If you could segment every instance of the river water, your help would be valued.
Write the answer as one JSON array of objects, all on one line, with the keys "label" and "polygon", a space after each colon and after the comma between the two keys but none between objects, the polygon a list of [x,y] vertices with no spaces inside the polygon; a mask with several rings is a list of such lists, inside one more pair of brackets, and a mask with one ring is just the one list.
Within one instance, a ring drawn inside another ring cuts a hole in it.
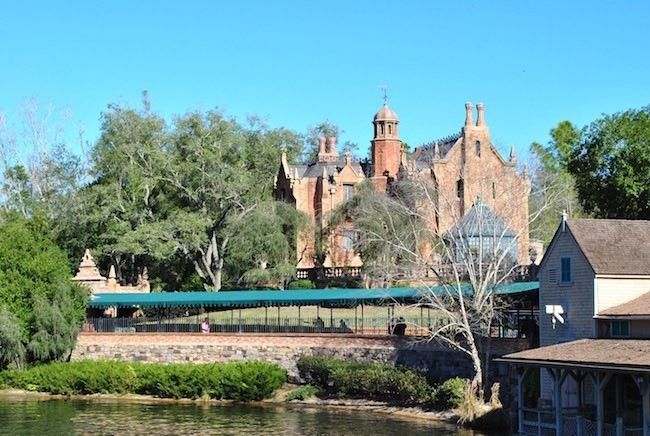
[{"label": "river water", "polygon": [[115,435],[265,435],[349,435],[362,436],[395,435],[404,436],[427,435],[460,436],[478,436],[478,433],[437,422],[409,419],[398,419],[371,412],[346,411],[300,406],[274,406],[154,404],[63,400],[40,400],[18,398],[0,399],[0,435],[81,435],[92,434]]}]

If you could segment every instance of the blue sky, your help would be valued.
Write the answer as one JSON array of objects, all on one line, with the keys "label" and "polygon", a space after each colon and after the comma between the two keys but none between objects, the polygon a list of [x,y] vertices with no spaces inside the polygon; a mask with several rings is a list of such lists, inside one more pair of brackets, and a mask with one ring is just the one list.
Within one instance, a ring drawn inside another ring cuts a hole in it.
[{"label": "blue sky", "polygon": [[50,2],[24,1],[3,2],[0,15],[0,109],[14,123],[26,98],[34,97],[71,113],[74,121],[84,126],[86,139],[92,143],[98,138],[100,113],[112,102],[139,106],[141,90],[149,90],[153,109],[167,118],[194,109],[220,108],[241,120],[255,113],[275,127],[283,126],[300,131],[327,118],[345,130],[341,139],[359,143],[364,153],[371,135],[371,118],[383,103],[379,85],[389,85],[389,104],[400,115],[402,139],[414,146],[457,131],[463,125],[465,101],[484,102],[494,142],[505,151],[513,144],[523,154],[533,140],[547,142],[549,129],[564,118],[582,126],[600,115],[650,104],[650,2],[646,1],[350,1],[84,1]]}]

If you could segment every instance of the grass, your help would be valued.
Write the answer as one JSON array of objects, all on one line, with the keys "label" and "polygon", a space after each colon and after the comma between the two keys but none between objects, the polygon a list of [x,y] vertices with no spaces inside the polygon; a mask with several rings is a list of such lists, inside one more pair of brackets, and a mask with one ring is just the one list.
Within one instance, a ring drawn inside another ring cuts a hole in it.
[{"label": "grass", "polygon": [[[355,308],[335,308],[331,309],[314,306],[296,306],[275,308],[254,308],[224,311],[213,311],[198,315],[193,315],[176,318],[180,322],[196,322],[198,318],[209,317],[211,323],[222,323],[226,324],[237,323],[239,319],[250,320],[296,319],[301,318],[306,323],[319,317],[328,325],[332,318],[335,324],[343,318],[348,324],[355,319]],[[402,316],[408,320],[413,320],[417,325],[427,326],[430,318],[433,323],[436,317],[434,311],[412,307],[395,307],[394,315],[392,309],[389,316],[389,306],[364,306],[363,312],[364,326],[385,327],[387,318]],[[359,306],[356,310],[356,317],[359,323],[363,314]]]}]

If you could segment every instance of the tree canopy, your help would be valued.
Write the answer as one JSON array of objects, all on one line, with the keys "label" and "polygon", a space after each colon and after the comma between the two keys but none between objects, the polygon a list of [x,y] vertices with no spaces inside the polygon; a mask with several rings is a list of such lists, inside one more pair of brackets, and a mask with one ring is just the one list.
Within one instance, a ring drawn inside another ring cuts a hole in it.
[{"label": "tree canopy", "polygon": [[575,143],[569,158],[567,168],[575,178],[576,188],[582,205],[586,212],[598,217],[609,218],[650,219],[650,106],[637,110],[633,109],[611,115],[606,115],[592,123],[583,130],[579,142]]},{"label": "tree canopy", "polygon": [[20,365],[28,361],[49,361],[61,358],[72,350],[77,333],[84,318],[87,292],[70,281],[71,271],[65,253],[48,238],[47,222],[38,218],[28,220],[15,214],[0,224],[0,367],[11,364]]}]

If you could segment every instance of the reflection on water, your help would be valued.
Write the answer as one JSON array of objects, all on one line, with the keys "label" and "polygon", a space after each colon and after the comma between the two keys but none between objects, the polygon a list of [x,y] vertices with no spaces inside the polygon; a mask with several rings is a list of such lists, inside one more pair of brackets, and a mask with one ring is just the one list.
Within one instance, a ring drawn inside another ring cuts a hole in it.
[{"label": "reflection on water", "polygon": [[379,414],[294,406],[290,407],[261,407],[237,405],[149,405],[126,403],[90,402],[63,400],[38,401],[30,399],[1,399],[0,404],[0,435],[76,435],[92,434],[115,435],[282,435],[411,435],[443,435],[470,436],[476,433],[435,422],[395,419]]}]

